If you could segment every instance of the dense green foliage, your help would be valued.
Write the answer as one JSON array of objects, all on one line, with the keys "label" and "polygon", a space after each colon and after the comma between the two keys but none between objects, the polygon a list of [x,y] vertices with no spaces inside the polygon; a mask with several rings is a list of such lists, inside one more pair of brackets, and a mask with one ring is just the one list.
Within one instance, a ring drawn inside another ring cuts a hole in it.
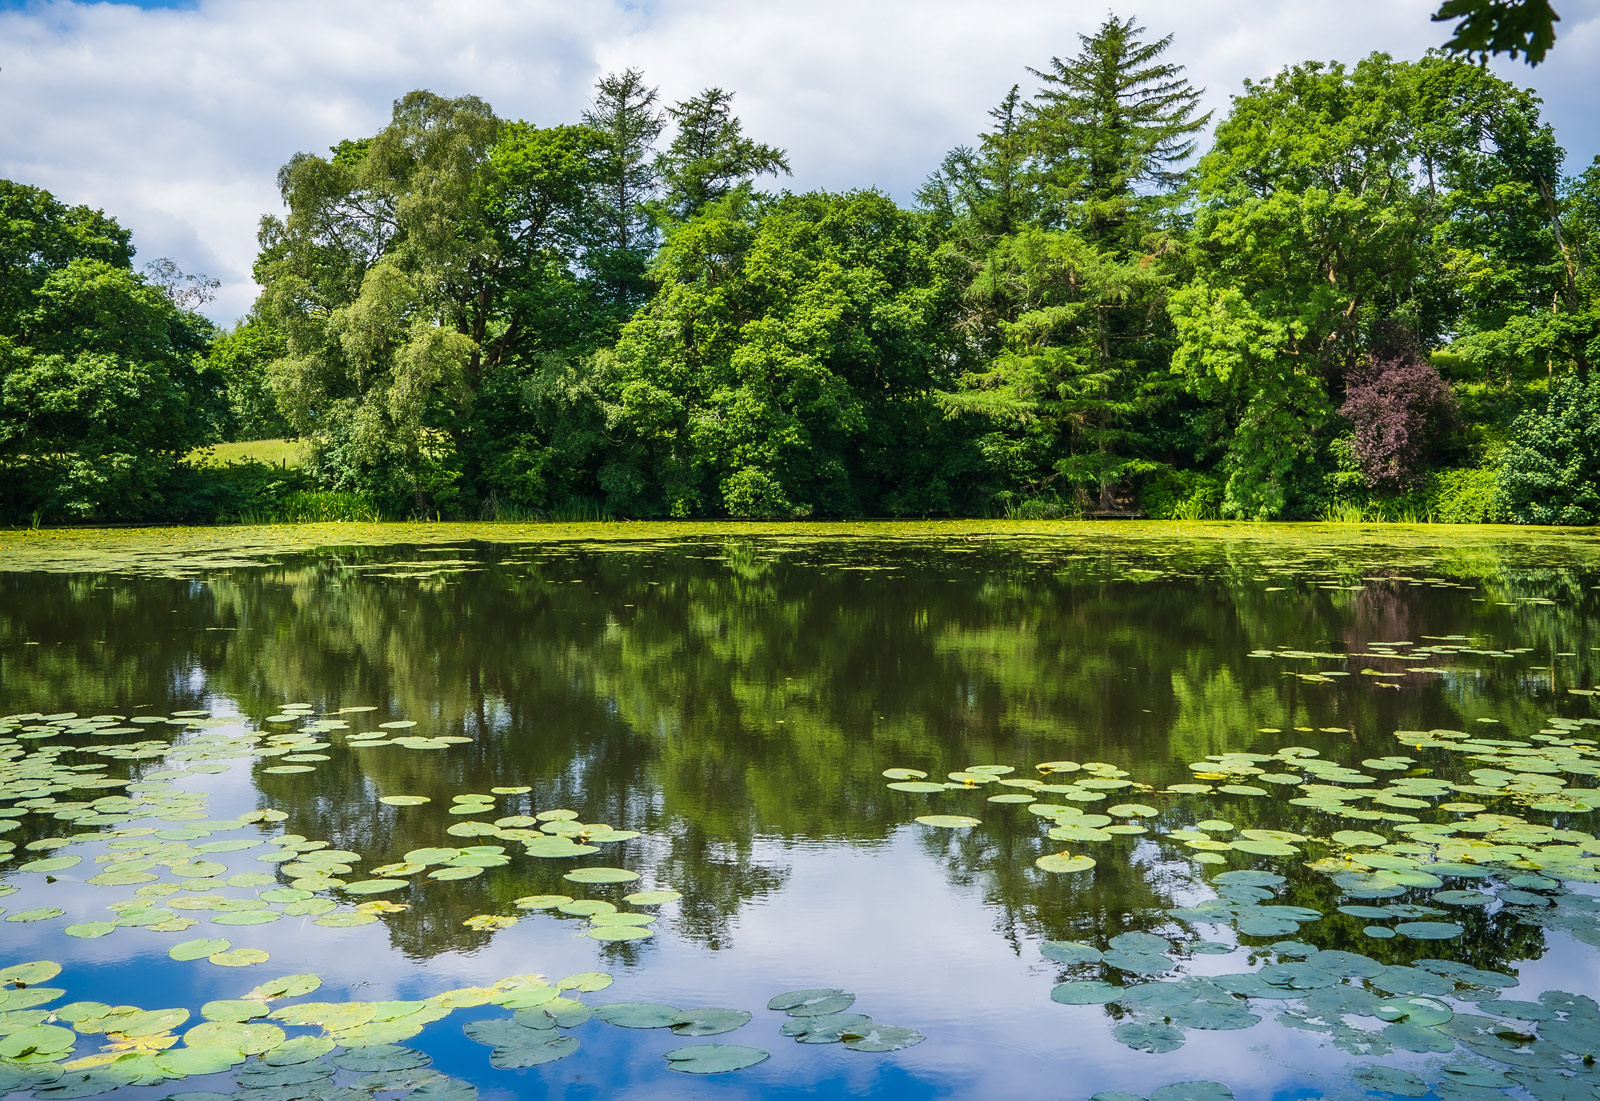
[{"label": "dense green foliage", "polygon": [[[1536,98],[1468,62],[1433,53],[1412,63],[1376,54],[1352,66],[1311,61],[1245,84],[1223,119],[1202,115],[1171,40],[1117,16],[1036,70],[1037,92],[1012,87],[992,112],[992,130],[946,156],[908,211],[877,192],[768,194],[756,183],[789,172],[788,155],[749,136],[719,87],[668,105],[636,70],[605,76],[579,123],[546,125],[500,119],[484,101],[410,92],[380,132],[289,160],[278,176],[285,211],[262,220],[256,308],[230,332],[216,332],[194,312],[210,288],[161,261],[136,275],[129,235],[109,218],[15,183],[0,190],[0,473],[8,518],[391,516],[603,516],[1118,515],[1254,519],[1359,518],[1595,522],[1581,480],[1600,465],[1596,439],[1580,425],[1587,377],[1600,354],[1600,160],[1573,178]],[[304,468],[209,475],[180,468],[183,454],[210,440],[301,439]],[[1503,34],[1459,5],[1459,49],[1504,50]],[[271,494],[322,494],[313,508],[269,505]],[[1512,20],[1530,57],[1546,40]]]}]

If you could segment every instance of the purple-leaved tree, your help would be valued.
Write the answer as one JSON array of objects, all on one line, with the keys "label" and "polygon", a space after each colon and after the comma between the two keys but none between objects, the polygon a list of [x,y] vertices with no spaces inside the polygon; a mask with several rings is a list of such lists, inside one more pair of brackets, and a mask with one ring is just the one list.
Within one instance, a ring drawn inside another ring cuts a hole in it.
[{"label": "purple-leaved tree", "polygon": [[1364,478],[1375,488],[1406,489],[1415,486],[1424,474],[1424,458],[1449,430],[1457,407],[1450,386],[1415,349],[1401,348],[1367,359],[1349,375],[1342,413],[1354,426],[1354,453]]}]

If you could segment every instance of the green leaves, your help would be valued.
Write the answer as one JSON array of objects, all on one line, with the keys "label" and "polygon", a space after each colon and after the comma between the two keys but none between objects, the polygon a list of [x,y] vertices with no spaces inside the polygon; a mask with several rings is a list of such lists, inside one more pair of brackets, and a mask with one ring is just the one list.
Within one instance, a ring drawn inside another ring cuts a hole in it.
[{"label": "green leaves", "polygon": [[712,1043],[675,1048],[664,1053],[668,1069],[682,1073],[699,1075],[725,1073],[748,1068],[766,1060],[771,1054],[761,1049],[746,1046]]}]

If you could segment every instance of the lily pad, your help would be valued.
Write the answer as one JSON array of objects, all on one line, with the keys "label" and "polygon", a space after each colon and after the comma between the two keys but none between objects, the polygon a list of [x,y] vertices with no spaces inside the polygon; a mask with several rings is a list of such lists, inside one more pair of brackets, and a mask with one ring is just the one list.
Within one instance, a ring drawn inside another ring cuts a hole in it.
[{"label": "lily pad", "polygon": [[584,884],[614,884],[634,881],[640,878],[639,873],[620,868],[600,867],[577,868],[564,874],[563,878],[572,882]]},{"label": "lily pad", "polygon": [[947,829],[963,829],[975,827],[981,824],[980,820],[969,816],[953,815],[926,815],[915,818],[917,822],[931,827]]},{"label": "lily pad", "polygon": [[745,1010],[718,1008],[683,1011],[671,1022],[670,1029],[676,1034],[690,1036],[709,1036],[729,1032],[741,1027],[752,1019],[752,1014]]},{"label": "lily pad", "polygon": [[786,1012],[792,1017],[820,1016],[840,1012],[850,1007],[855,1002],[855,995],[838,988],[810,988],[785,992],[770,999],[766,1008]]},{"label": "lily pad", "polygon": [[712,1043],[675,1048],[664,1053],[668,1069],[682,1073],[695,1074],[713,1074],[730,1072],[754,1066],[770,1057],[770,1053],[764,1050],[747,1046]]}]

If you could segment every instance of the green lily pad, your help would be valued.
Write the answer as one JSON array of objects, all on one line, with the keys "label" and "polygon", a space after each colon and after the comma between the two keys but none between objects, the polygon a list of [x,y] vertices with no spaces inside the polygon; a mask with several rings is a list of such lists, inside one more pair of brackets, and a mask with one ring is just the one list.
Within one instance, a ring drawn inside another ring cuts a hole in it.
[{"label": "green lily pad", "polygon": [[253,999],[223,999],[205,1003],[201,1009],[201,1015],[209,1021],[233,1023],[240,1023],[268,1015],[269,1008],[264,1002]]},{"label": "green lily pad", "polygon": [[228,950],[231,946],[231,942],[224,938],[198,938],[179,943],[171,947],[168,952],[169,957],[177,961],[190,961],[208,957]]},{"label": "green lily pad", "polygon": [[401,889],[410,886],[408,881],[400,879],[368,879],[344,884],[343,890],[350,894],[367,895],[386,893]]},{"label": "green lily pad", "polygon": [[624,869],[604,867],[589,867],[575,869],[564,874],[563,878],[572,882],[584,884],[613,884],[636,881],[640,878],[638,873]]},{"label": "green lily pad", "polygon": [[1118,999],[1123,991],[1122,987],[1100,981],[1088,980],[1062,983],[1053,988],[1050,995],[1052,1000],[1062,1004],[1074,1005],[1107,1004]]},{"label": "green lily pad", "polygon": [[42,1024],[19,1029],[0,1038],[0,1059],[18,1060],[33,1057],[49,1058],[70,1052],[76,1043],[77,1037],[73,1030],[56,1025]]},{"label": "green lily pad", "polygon": [[1465,931],[1461,925],[1451,922],[1425,921],[1401,922],[1394,927],[1394,932],[1398,935],[1409,939],[1428,940],[1439,940],[1452,939],[1461,935]]},{"label": "green lily pad", "polygon": [[469,1038],[491,1047],[490,1063],[498,1069],[518,1069],[542,1065],[568,1057],[578,1050],[580,1043],[578,1037],[552,1031],[529,1028],[509,1020],[485,1020],[466,1025],[464,1031]]},{"label": "green lily pad", "polygon": [[1362,1067],[1353,1072],[1352,1077],[1369,1090],[1407,1097],[1422,1097],[1429,1091],[1425,1081],[1411,1072],[1398,1068],[1378,1065]]},{"label": "green lily pad", "polygon": [[855,1002],[855,995],[838,988],[811,988],[789,991],[773,997],[767,1004],[768,1009],[786,1012],[792,1017],[820,1016],[840,1012],[850,1007]]},{"label": "green lily pad", "polygon": [[677,900],[683,896],[678,891],[662,889],[638,892],[624,896],[623,901],[630,905],[639,906],[657,905]]},{"label": "green lily pad", "polygon": [[903,1026],[889,1026],[875,1023],[859,1033],[847,1031],[841,1034],[844,1046],[851,1050],[867,1052],[889,1052],[911,1047],[923,1042],[926,1037],[916,1029]]},{"label": "green lily pad", "polygon": [[709,1036],[729,1032],[741,1027],[752,1019],[750,1011],[721,1008],[710,1008],[682,1012],[673,1021],[670,1026],[672,1032],[679,1035],[694,1036]]},{"label": "green lily pad", "polygon": [[593,1006],[594,1019],[621,1027],[638,1029],[665,1028],[675,1024],[685,1013],[680,1008],[660,1003],[634,1002],[618,1002]]},{"label": "green lily pad", "polygon": [[764,1050],[746,1046],[712,1043],[675,1048],[664,1053],[668,1069],[682,1073],[704,1075],[730,1072],[754,1066],[770,1057],[770,1053]]},{"label": "green lily pad", "polygon": [[931,827],[949,829],[962,829],[974,827],[981,824],[980,820],[972,817],[957,815],[926,815],[915,818],[917,822]]},{"label": "green lily pad", "polygon": [[1232,1101],[1234,1094],[1226,1085],[1211,1081],[1185,1081],[1160,1087],[1149,1095],[1149,1101]]},{"label": "green lily pad", "polygon": [[1114,1039],[1135,1050],[1158,1054],[1176,1050],[1184,1044],[1184,1032],[1165,1023],[1128,1022],[1117,1026],[1112,1031]]},{"label": "green lily pad", "polygon": [[917,780],[925,779],[929,773],[921,770],[910,768],[890,768],[882,771],[881,775],[887,779],[898,781]]},{"label": "green lily pad", "polygon": [[309,973],[302,973],[285,976],[259,984],[249,993],[250,997],[265,1000],[273,1000],[303,996],[320,988],[323,982],[319,976]]},{"label": "green lily pad", "polygon": [[1068,965],[1100,962],[1102,958],[1101,951],[1085,944],[1065,941],[1045,941],[1040,944],[1041,955],[1055,962]]},{"label": "green lily pad", "polygon": [[584,930],[585,935],[593,939],[604,941],[617,941],[643,939],[654,935],[654,931],[648,928],[636,925],[606,925],[602,926],[594,926]]},{"label": "green lily pad", "polygon": [[49,980],[60,974],[63,968],[56,961],[40,960],[0,967],[0,986],[32,986]]}]

